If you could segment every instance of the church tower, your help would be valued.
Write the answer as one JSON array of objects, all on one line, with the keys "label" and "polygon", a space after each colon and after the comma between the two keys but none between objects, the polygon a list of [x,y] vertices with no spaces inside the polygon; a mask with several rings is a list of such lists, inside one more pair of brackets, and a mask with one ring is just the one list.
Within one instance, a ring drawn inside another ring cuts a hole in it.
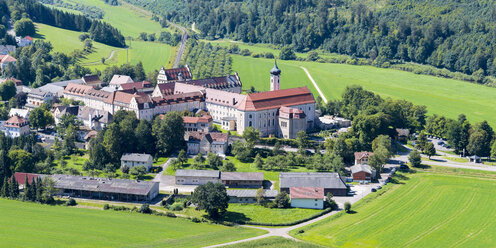
[{"label": "church tower", "polygon": [[280,90],[280,77],[281,71],[278,67],[277,65],[277,61],[276,60],[273,68],[272,68],[270,72],[271,76],[270,81],[270,91],[279,90]]}]

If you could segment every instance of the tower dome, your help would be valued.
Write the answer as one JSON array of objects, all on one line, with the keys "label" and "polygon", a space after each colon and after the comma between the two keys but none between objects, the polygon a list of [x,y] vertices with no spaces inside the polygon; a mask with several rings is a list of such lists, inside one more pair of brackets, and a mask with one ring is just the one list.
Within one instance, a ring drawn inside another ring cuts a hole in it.
[{"label": "tower dome", "polygon": [[270,73],[273,75],[279,75],[281,74],[281,70],[279,69],[277,65],[277,61],[276,60],[274,66],[270,71]]}]

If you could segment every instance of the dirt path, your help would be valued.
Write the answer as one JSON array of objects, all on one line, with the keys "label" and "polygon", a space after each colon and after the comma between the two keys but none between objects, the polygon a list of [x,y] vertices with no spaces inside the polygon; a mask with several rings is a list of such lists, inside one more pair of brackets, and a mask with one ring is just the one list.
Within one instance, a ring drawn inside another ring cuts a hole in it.
[{"label": "dirt path", "polygon": [[[112,59],[116,51],[114,50],[112,50],[110,55],[109,57],[105,59],[105,63],[106,62]],[[84,65],[88,65],[99,64],[102,62],[100,61],[94,61],[96,62],[91,62],[83,64]]]},{"label": "dirt path", "polygon": [[329,102],[328,101],[323,93],[320,89],[319,87],[309,72],[305,67],[301,66],[299,67],[302,69],[303,69],[309,79],[317,90],[319,94],[325,103]]},{"label": "dirt path", "polygon": [[168,24],[173,26],[181,30],[182,32],[181,44],[180,44],[175,60],[173,67],[174,68],[178,68],[185,49],[186,42],[188,38],[188,36],[186,28],[171,22],[168,22]]},{"label": "dirt path", "polygon": [[264,230],[269,232],[269,233],[262,235],[254,237],[236,241],[220,244],[205,247],[207,248],[220,247],[230,245],[237,244],[250,241],[257,240],[269,237],[277,236],[298,241],[299,240],[289,235],[289,232],[296,229],[306,226],[327,218],[339,212],[340,211],[333,211],[317,218],[295,225],[287,227],[277,228],[270,228],[253,226],[247,225],[243,225],[243,227],[258,229]]}]

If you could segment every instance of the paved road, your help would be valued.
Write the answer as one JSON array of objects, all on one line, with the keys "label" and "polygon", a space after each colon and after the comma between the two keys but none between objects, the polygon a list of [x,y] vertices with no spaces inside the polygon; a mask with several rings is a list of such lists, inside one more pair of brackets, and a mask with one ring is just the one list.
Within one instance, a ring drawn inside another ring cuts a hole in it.
[{"label": "paved road", "polygon": [[171,22],[169,22],[167,23],[179,29],[183,32],[180,46],[174,62],[173,68],[178,68],[181,61],[181,59],[185,49],[186,42],[188,38],[188,36],[186,28],[183,27]]},{"label": "paved road", "polygon": [[314,86],[317,90],[319,94],[325,103],[329,102],[328,101],[323,93],[320,89],[319,87],[311,75],[305,67],[301,66],[299,67],[302,68]]}]

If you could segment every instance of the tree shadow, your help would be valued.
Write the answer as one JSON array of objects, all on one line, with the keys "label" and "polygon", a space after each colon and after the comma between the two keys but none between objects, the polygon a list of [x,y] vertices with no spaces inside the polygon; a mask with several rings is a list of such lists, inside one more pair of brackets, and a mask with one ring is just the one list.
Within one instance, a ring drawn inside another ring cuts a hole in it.
[{"label": "tree shadow", "polygon": [[430,166],[425,164],[421,164],[420,166],[414,168],[425,169],[429,169],[432,167]]},{"label": "tree shadow", "polygon": [[264,189],[270,189],[272,186],[273,185],[271,181],[269,180],[263,180],[263,183],[262,184]]},{"label": "tree shadow", "polygon": [[345,213],[350,214],[354,214],[359,213],[354,210],[351,210]]},{"label": "tree shadow", "polygon": [[227,221],[239,223],[243,223],[252,220],[249,218],[243,213],[228,211],[223,215],[223,217],[219,219],[216,220],[218,220]]}]

